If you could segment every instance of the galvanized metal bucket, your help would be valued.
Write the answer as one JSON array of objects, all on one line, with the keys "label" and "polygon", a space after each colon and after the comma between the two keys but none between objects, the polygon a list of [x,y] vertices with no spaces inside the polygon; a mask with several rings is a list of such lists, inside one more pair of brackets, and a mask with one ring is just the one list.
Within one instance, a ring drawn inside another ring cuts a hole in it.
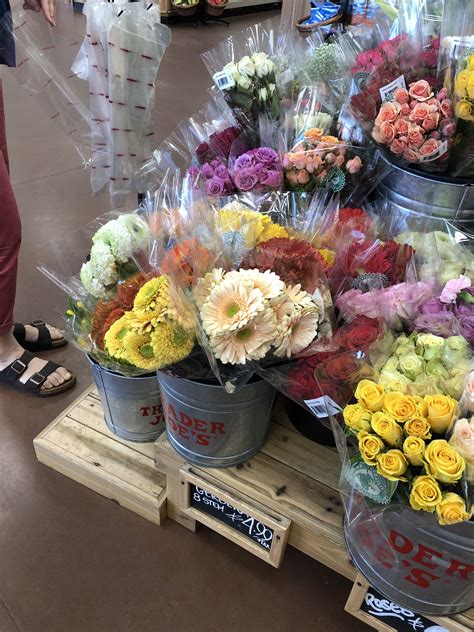
[{"label": "galvanized metal bucket", "polygon": [[248,384],[234,394],[228,394],[221,385],[211,385],[195,381],[171,377],[159,372],[158,377],[161,388],[163,407],[169,441],[176,451],[190,463],[206,467],[229,467],[243,463],[260,451],[266,439],[270,424],[272,407],[276,390],[266,382],[261,380]]},{"label": "galvanized metal bucket", "polygon": [[122,438],[137,442],[153,442],[161,435],[165,427],[159,387],[155,375],[150,375],[138,377],[125,377],[103,367],[88,356],[94,378],[104,410],[105,422],[110,431]]},{"label": "galvanized metal bucket", "polygon": [[420,614],[445,615],[461,612],[474,606],[474,522],[466,522],[450,526],[439,526],[435,518],[408,508],[410,507],[389,507],[377,514],[370,512],[364,517],[362,508],[359,518],[345,523],[345,533],[346,543],[355,564],[373,587],[395,603]]},{"label": "galvanized metal bucket", "polygon": [[474,182],[470,182],[424,173],[402,168],[389,163],[392,169],[376,189],[378,198],[386,201],[393,210],[407,210],[448,220],[460,227],[472,232],[474,228]]}]

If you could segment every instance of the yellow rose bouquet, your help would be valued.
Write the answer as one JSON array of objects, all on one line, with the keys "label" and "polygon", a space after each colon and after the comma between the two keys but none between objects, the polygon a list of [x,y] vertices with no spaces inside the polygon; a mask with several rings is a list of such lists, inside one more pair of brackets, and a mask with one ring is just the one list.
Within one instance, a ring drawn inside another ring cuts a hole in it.
[{"label": "yellow rose bouquet", "polygon": [[466,471],[474,465],[474,427],[472,419],[459,419],[448,442],[448,435],[457,411],[458,403],[448,395],[437,393],[423,396],[408,394],[400,391],[388,390],[381,384],[364,378],[358,384],[354,394],[355,402],[347,405],[343,411],[345,431],[357,444],[357,451],[347,462],[343,470],[343,475],[348,483],[368,500],[380,504],[408,504],[414,511],[423,511],[435,515],[440,525],[449,525],[469,520],[472,516],[471,503],[464,484]]}]

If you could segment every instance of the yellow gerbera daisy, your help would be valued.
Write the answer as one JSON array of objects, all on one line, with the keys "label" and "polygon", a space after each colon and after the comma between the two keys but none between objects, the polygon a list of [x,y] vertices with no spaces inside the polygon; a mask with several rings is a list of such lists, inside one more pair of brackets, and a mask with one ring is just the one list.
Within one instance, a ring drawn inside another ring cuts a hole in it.
[{"label": "yellow gerbera daisy", "polygon": [[151,335],[151,342],[157,364],[155,368],[159,369],[171,364],[181,361],[189,355],[193,349],[195,341],[194,332],[190,330],[185,330],[179,327],[173,326],[167,323],[159,323],[154,331]]},{"label": "yellow gerbera daisy", "polygon": [[109,354],[112,357],[116,359],[122,359],[125,352],[125,337],[130,331],[128,319],[128,314],[125,314],[109,328],[104,337],[104,345],[105,349]]},{"label": "yellow gerbera daisy", "polygon": [[124,346],[125,348],[124,359],[133,365],[141,369],[148,371],[153,371],[157,369],[159,364],[158,359],[156,358],[150,335],[144,335],[134,332],[128,332],[124,339]]},{"label": "yellow gerbera daisy", "polygon": [[134,302],[133,310],[136,312],[157,312],[167,307],[168,295],[168,280],[166,276],[163,275],[153,278],[142,286],[136,296]]},{"label": "yellow gerbera daisy", "polygon": [[162,322],[165,318],[167,311],[166,307],[160,307],[158,312],[158,310],[151,312],[133,311],[129,313],[128,318],[129,326],[131,330],[142,335],[150,334],[159,322]]}]

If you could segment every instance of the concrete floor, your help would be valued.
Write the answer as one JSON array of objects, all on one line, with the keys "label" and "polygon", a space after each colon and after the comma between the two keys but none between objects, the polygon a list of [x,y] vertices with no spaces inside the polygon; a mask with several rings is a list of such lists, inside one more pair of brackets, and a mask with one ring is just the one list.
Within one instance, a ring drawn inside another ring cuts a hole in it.
[{"label": "concrete floor", "polygon": [[[169,521],[160,528],[36,462],[31,440],[92,381],[84,356],[72,347],[50,356],[71,368],[79,376],[76,390],[64,396],[40,402],[7,390],[0,390],[0,632],[121,632],[130,631],[189,632],[239,631],[254,632],[341,632],[359,630],[366,627],[342,611],[350,589],[349,582],[290,547],[280,570],[276,570],[204,527],[195,535]],[[68,139],[45,115],[42,109],[7,76],[4,81],[13,181],[22,217],[24,234],[15,318],[24,322],[40,317],[59,324],[66,297],[36,270],[36,244],[79,227],[109,208],[105,197],[91,197],[89,179]],[[158,128],[160,138],[169,133],[177,122],[205,101],[210,78],[198,55],[229,34],[270,15],[266,14],[233,18],[230,30],[223,26],[200,27],[173,26],[173,43],[167,52],[159,73]]]}]

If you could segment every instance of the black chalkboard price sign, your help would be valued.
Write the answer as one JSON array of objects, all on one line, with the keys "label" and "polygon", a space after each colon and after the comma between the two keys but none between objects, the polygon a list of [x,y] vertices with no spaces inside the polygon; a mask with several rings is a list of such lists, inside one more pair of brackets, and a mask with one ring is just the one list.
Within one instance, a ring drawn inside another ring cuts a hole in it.
[{"label": "black chalkboard price sign", "polygon": [[391,627],[398,632],[449,632],[447,629],[429,620],[426,616],[420,615],[389,600],[373,588],[369,587],[360,608],[363,612]]},{"label": "black chalkboard price sign", "polygon": [[286,544],[291,521],[281,516],[277,516],[272,512],[250,500],[243,497],[233,490],[219,488],[212,480],[202,478],[186,466],[181,472],[181,489],[180,510],[197,521],[213,529],[276,567],[280,565]]}]

